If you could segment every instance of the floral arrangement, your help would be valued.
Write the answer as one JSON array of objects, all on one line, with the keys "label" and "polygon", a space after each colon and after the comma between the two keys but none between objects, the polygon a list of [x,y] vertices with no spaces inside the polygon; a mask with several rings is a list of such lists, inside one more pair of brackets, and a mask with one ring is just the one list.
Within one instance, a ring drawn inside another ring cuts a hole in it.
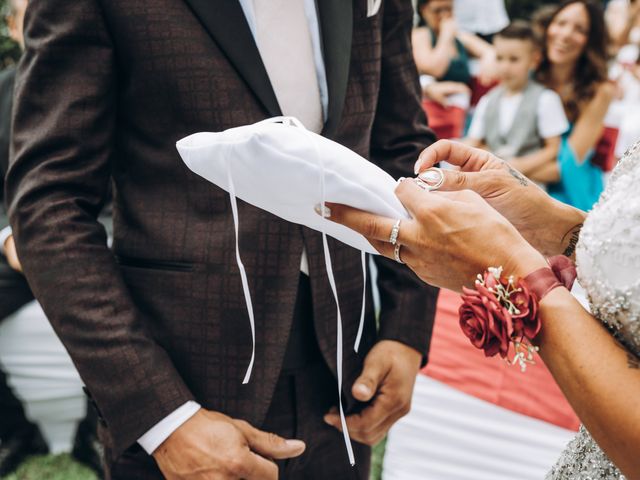
[{"label": "floral arrangement", "polygon": [[504,275],[501,267],[492,267],[477,277],[474,289],[463,287],[462,304],[459,310],[459,319],[462,330],[476,348],[482,349],[488,358],[498,354],[512,364],[518,363],[522,371],[525,371],[528,364],[534,364],[534,353],[538,351],[538,347],[533,345],[533,340],[540,332],[541,324],[538,312],[538,299],[524,280]]}]

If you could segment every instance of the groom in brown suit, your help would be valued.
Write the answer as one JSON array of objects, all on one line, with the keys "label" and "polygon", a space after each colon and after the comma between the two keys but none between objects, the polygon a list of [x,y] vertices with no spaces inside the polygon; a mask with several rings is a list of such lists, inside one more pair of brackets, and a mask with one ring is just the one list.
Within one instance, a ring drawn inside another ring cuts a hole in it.
[{"label": "groom in brown suit", "polygon": [[[336,311],[325,269],[320,235],[240,202],[240,250],[249,278],[256,323],[256,359],[250,383],[241,383],[251,356],[251,332],[235,256],[235,236],[227,194],[189,171],[174,149],[176,140],[198,131],[219,131],[284,113],[300,117],[307,126],[369,158],[394,176],[409,176],[419,151],[434,140],[420,107],[419,88],[410,42],[413,13],[410,1],[314,0],[33,0],[26,15],[26,49],[17,78],[12,163],[6,184],[17,249],[29,282],[77,366],[100,417],[106,444],[106,461],[112,478],[278,478],[368,478],[370,448],[408,410],[415,376],[428,349],[437,291],[423,286],[404,266],[376,257],[381,306],[378,329],[369,292],[363,340],[358,354],[353,349],[359,323],[363,283],[359,252],[332,240],[330,244],[344,327],[344,398],[357,465],[350,468],[336,415]],[[114,202],[114,250],[107,249],[104,230],[96,219],[112,182]]]}]

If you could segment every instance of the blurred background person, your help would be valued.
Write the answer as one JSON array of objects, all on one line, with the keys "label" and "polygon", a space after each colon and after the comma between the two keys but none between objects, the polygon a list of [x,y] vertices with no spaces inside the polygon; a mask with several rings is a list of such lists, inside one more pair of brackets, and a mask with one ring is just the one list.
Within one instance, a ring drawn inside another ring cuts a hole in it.
[{"label": "blurred background person", "polygon": [[418,26],[413,31],[412,40],[414,57],[421,79],[425,100],[423,104],[429,119],[430,126],[440,138],[460,138],[463,134],[467,110],[470,104],[471,90],[473,79],[471,60],[475,58],[479,61],[478,74],[481,84],[490,85],[494,78],[494,52],[491,45],[476,35],[459,29],[453,15],[454,7],[453,0],[418,0],[417,9],[420,18]]},{"label": "blurred background person", "polygon": [[[18,337],[10,339],[3,338],[0,344],[4,346],[4,340],[21,344],[15,347],[24,353],[15,363],[23,363],[22,373],[39,369],[40,373],[33,380],[40,389],[39,399],[44,400],[55,395],[45,390],[55,386],[55,382],[44,384],[41,378],[53,373],[47,368],[62,356],[66,361],[62,367],[67,371],[67,376],[79,383],[79,378],[59,341],[50,327],[44,314],[35,301],[29,286],[21,271],[21,266],[8,222],[4,201],[0,201],[0,293],[0,322],[10,318],[28,329],[34,327],[32,320],[36,317],[37,324],[46,328],[33,331],[20,331]],[[0,478],[8,475],[30,456],[49,453],[49,445],[39,426],[28,418],[23,403],[11,388],[5,371],[0,369]],[[72,457],[101,475],[101,449],[97,440],[97,421],[92,407],[87,406],[86,415],[82,420],[83,413],[71,413],[72,417],[82,419],[77,426],[72,445]],[[16,70],[12,66],[0,71],[0,177],[0,193],[4,200],[4,180],[8,167],[15,74]],[[9,0],[8,6],[7,24],[10,36],[20,47],[24,49],[23,22],[28,0]],[[51,403],[50,417],[65,415]],[[63,418],[49,418],[55,424],[65,423]],[[79,399],[81,392],[78,385],[76,389]],[[2,350],[3,355],[8,354],[6,346]],[[32,349],[36,344],[41,350]]]},{"label": "blurred background person", "polygon": [[494,46],[496,53],[497,74],[500,84],[481,99],[475,111],[466,142],[470,145],[487,149],[504,159],[508,160],[520,171],[533,180],[543,184],[549,179],[544,174],[555,166],[562,136],[569,128],[560,97],[554,91],[547,89],[531,78],[532,72],[538,67],[541,56],[540,48],[534,30],[530,24],[521,20],[511,24],[494,36]]},{"label": "blurred background person", "polygon": [[616,92],[616,87],[608,81],[607,52],[608,39],[602,6],[594,0],[565,0],[559,4],[544,25],[544,39],[543,58],[535,78],[542,84],[558,93],[562,100],[566,114],[571,126],[569,130],[563,137],[557,163],[549,173],[549,177],[555,177],[556,182],[549,184],[548,190],[551,195],[561,201],[586,211],[590,210],[603,190],[603,171],[592,162],[596,147],[603,134],[605,117]]},{"label": "blurred background person", "polygon": [[627,45],[640,45],[640,2],[637,0],[613,0],[607,4],[605,15],[607,30],[611,39],[609,47],[610,53],[614,56],[621,52]]},{"label": "blurred background person", "polygon": [[494,34],[505,28],[510,23],[504,0],[454,0],[454,13],[461,30],[473,33],[491,43]]}]

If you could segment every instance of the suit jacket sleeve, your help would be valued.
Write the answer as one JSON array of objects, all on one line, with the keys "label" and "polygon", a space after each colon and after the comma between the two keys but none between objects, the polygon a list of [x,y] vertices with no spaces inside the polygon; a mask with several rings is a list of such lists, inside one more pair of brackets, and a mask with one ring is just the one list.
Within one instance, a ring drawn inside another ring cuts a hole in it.
[{"label": "suit jacket sleeve", "polygon": [[54,328],[68,350],[98,409],[101,419],[110,431],[113,451],[117,455],[134,443],[147,430],[178,407],[193,398],[165,350],[152,339],[129,293],[113,256],[107,247],[105,231],[96,220],[107,196],[115,134],[117,90],[114,48],[97,0],[47,0],[29,2],[25,26],[27,48],[19,68],[14,109],[14,133],[7,185],[11,221],[26,276]]},{"label": "suit jacket sleeve", "polygon": [[[411,35],[414,14],[411,0],[386,0],[384,4],[382,34],[382,63],[379,99],[372,133],[371,160],[396,178],[403,177],[414,177],[413,168],[420,152],[435,141],[435,135],[427,127],[425,114],[422,109],[418,73],[412,56]],[[379,272],[378,283],[381,299],[380,326],[380,338],[399,341],[416,349],[426,356],[429,348],[435,312],[438,290],[423,283],[413,272],[391,260],[377,256],[376,263]]]}]

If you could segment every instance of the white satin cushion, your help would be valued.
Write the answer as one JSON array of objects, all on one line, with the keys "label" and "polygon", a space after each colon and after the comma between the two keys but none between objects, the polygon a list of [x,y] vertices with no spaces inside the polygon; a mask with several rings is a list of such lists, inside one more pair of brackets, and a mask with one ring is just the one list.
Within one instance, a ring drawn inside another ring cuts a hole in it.
[{"label": "white satin cushion", "polygon": [[[324,201],[344,204],[392,218],[407,219],[409,215],[394,193],[396,181],[384,171],[351,150],[333,141],[306,130],[292,117],[278,117],[254,124],[230,129],[219,133],[203,132],[190,135],[177,142],[177,149],[189,169],[226,191],[234,190],[235,196],[250,204],[284,219],[325,233],[357,249],[374,254],[378,253],[363,236],[341,225],[325,220],[315,212],[314,207]],[[229,174],[234,184],[230,186]],[[324,199],[322,194],[324,181]]]}]

